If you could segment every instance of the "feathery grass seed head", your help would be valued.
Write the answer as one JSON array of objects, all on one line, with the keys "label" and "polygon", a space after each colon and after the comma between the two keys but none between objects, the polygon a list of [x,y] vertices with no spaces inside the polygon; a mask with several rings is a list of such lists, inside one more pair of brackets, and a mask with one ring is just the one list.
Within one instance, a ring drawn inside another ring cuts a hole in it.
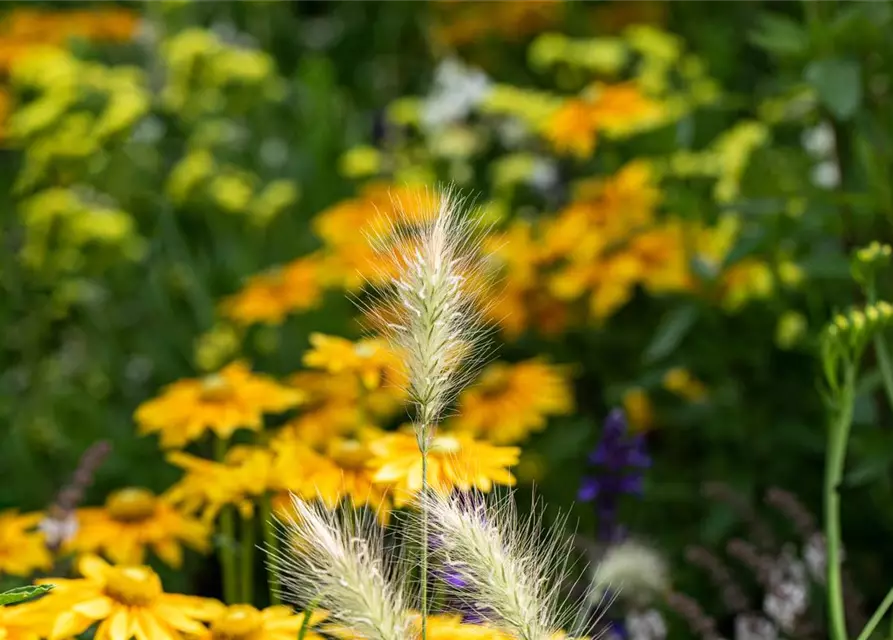
[{"label": "feathery grass seed head", "polygon": [[499,497],[488,496],[469,502],[467,493],[447,496],[431,492],[420,497],[422,509],[427,511],[432,534],[449,569],[463,587],[459,594],[468,600],[467,604],[483,614],[493,624],[514,637],[523,640],[549,640],[567,624],[581,623],[575,603],[566,603],[562,591],[570,572],[571,547],[558,537],[561,520],[552,531],[542,532],[539,513],[535,508],[528,518],[520,520],[513,502],[511,492]]},{"label": "feathery grass seed head", "polygon": [[397,217],[373,228],[379,229],[370,239],[383,259],[380,281],[388,283],[376,289],[374,302],[362,305],[380,331],[388,337],[392,345],[403,357],[408,371],[408,391],[416,408],[416,427],[422,447],[427,447],[431,434],[458,393],[472,378],[488,350],[481,343],[487,332],[482,318],[487,305],[483,301],[487,278],[482,242],[485,230],[465,208],[466,203],[449,190],[443,190],[419,203],[419,207],[434,207],[433,211],[399,211]]},{"label": "feathery grass seed head", "polygon": [[372,518],[348,508],[330,512],[320,501],[307,502],[293,495],[293,514],[280,521],[281,551],[272,556],[272,564],[289,599],[303,606],[313,603],[331,612],[331,618],[367,640],[403,640],[414,637],[406,613],[405,591],[399,575],[384,556],[383,533]]}]

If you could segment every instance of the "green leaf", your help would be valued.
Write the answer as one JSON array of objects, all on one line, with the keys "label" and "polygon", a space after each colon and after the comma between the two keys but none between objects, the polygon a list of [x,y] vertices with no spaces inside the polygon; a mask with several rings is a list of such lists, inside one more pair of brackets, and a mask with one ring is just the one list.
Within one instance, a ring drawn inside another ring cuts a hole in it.
[{"label": "green leaf", "polygon": [[643,361],[647,364],[653,363],[663,358],[676,349],[694,325],[700,312],[696,305],[687,305],[666,313],[663,318],[643,356]]},{"label": "green leaf", "polygon": [[0,606],[15,604],[23,601],[28,600],[47,593],[53,588],[53,585],[32,585],[16,588],[0,593]]},{"label": "green leaf", "polygon": [[813,61],[806,67],[804,74],[805,80],[814,87],[820,100],[831,112],[837,119],[846,120],[853,116],[861,105],[863,91],[860,64],[853,59],[834,58]]},{"label": "green leaf", "polygon": [[754,45],[772,54],[782,56],[801,56],[806,54],[810,44],[808,34],[801,24],[789,17],[779,14],[765,13],[760,16],[758,28],[749,34],[749,41]]}]

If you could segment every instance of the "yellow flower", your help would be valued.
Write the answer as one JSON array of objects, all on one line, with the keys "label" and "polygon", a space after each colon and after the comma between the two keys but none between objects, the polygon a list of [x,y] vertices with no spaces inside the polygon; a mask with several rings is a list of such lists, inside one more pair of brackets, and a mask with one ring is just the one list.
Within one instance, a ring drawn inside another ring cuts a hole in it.
[{"label": "yellow flower", "polygon": [[0,607],[0,640],[36,640],[40,637],[45,637],[49,632],[49,626],[43,616],[31,606],[18,605],[10,607]]},{"label": "yellow flower", "polygon": [[694,377],[687,369],[680,367],[676,367],[669,370],[664,374],[662,382],[665,389],[691,402],[700,402],[707,396],[707,390],[704,384]]},{"label": "yellow flower", "polygon": [[131,487],[110,493],[103,508],[80,508],[77,513],[78,527],[76,534],[69,544],[70,548],[79,552],[97,553],[101,552],[117,564],[138,564],[143,563],[147,546],[166,563],[178,569],[182,563],[182,542],[201,552],[207,551],[210,532],[202,523],[177,511],[163,496],[159,497],[146,489]]},{"label": "yellow flower", "polygon": [[355,343],[343,338],[314,332],[310,337],[311,349],[304,354],[303,361],[305,366],[324,370],[333,374],[351,372],[358,376],[365,388],[370,389],[379,388],[387,377],[394,385],[400,386],[400,381],[405,375],[401,360],[382,341],[375,339],[364,339]]},{"label": "yellow flower", "polygon": [[567,414],[573,411],[573,398],[569,382],[569,370],[535,359],[513,364],[499,363],[491,365],[484,371],[476,383],[460,395],[457,416],[449,422],[453,429],[481,437],[495,444],[511,444],[524,440],[530,433],[544,429],[550,416]]},{"label": "yellow flower", "polygon": [[0,513],[0,575],[28,576],[36,570],[46,570],[52,566],[52,557],[46,546],[43,534],[34,530],[43,517],[41,513],[20,514],[15,510],[11,510]]},{"label": "yellow flower", "polygon": [[662,114],[661,108],[657,103],[646,97],[634,83],[629,82],[611,85],[596,84],[590,90],[594,95],[591,101],[590,113],[598,129],[615,136],[631,133],[648,125],[656,123]]},{"label": "yellow flower", "polygon": [[286,465],[280,461],[277,469],[277,456],[268,448],[249,446],[237,446],[230,448],[222,462],[208,460],[177,451],[167,455],[168,462],[185,470],[185,474],[166,494],[169,501],[187,513],[200,513],[202,521],[206,523],[213,521],[224,506],[234,505],[244,517],[250,517],[254,508],[254,500],[268,491],[293,488],[283,485],[287,478],[276,471],[290,470],[290,475],[294,475],[294,468],[304,468],[303,461],[291,458]]},{"label": "yellow flower", "polygon": [[220,307],[223,315],[239,325],[247,326],[256,323],[280,324],[288,314],[309,309],[317,305],[321,298],[320,275],[320,263],[315,256],[307,256],[293,261],[281,268],[273,269],[251,277],[239,292],[225,299]]},{"label": "yellow flower", "polygon": [[644,389],[638,387],[634,387],[627,390],[624,394],[622,400],[623,407],[630,425],[634,430],[641,431],[647,431],[653,426],[654,420],[654,411],[650,399]]},{"label": "yellow flower", "polygon": [[[446,492],[456,489],[467,491],[474,489],[486,492],[491,490],[493,485],[515,485],[515,478],[508,469],[519,462],[520,448],[514,447],[494,446],[462,433],[441,433],[433,438],[428,455],[427,481],[432,490]],[[395,506],[401,507],[409,503],[422,487],[422,464],[416,437],[412,432],[404,431],[388,434],[370,443],[369,448],[373,456],[370,465],[375,470],[374,481],[393,486],[395,492],[393,497]]]},{"label": "yellow flower", "polygon": [[282,385],[267,376],[252,373],[244,362],[235,362],[218,372],[199,379],[185,379],[169,385],[159,397],[144,403],[137,409],[135,416],[141,434],[160,433],[162,447],[181,447],[203,435],[208,429],[225,440],[240,428],[256,430],[261,429],[264,413],[280,413],[301,403],[302,395],[299,391]]},{"label": "yellow flower", "polygon": [[[195,640],[295,640],[304,624],[306,613],[293,611],[290,607],[279,605],[260,610],[248,604],[237,604],[226,607],[222,606],[210,620],[210,627]],[[304,636],[305,640],[323,640],[322,636],[310,630],[327,618],[326,612],[314,611],[310,616]]]},{"label": "yellow flower", "polygon": [[[352,507],[368,506],[375,511],[382,521],[387,521],[390,509],[390,502],[387,497],[387,487],[374,482],[375,471],[369,466],[372,457],[368,442],[379,434],[369,429],[353,437],[338,437],[330,439],[324,446],[321,454],[313,451],[303,442],[285,432],[270,445],[283,461],[298,459],[304,462],[299,466],[282,464],[280,478],[284,484],[288,484],[293,492],[308,500],[319,499],[333,509],[346,500]],[[297,453],[291,453],[290,449],[297,449]]]},{"label": "yellow flower", "polygon": [[807,318],[802,314],[795,311],[786,311],[779,319],[776,327],[775,338],[776,344],[783,349],[791,349],[802,339],[808,328]]},{"label": "yellow flower", "polygon": [[544,135],[558,153],[571,154],[581,159],[591,156],[595,149],[598,129],[598,124],[593,113],[592,106],[586,101],[579,99],[569,99],[550,116],[544,126]]},{"label": "yellow flower", "polygon": [[755,258],[745,258],[729,267],[722,275],[722,305],[728,312],[735,312],[739,310],[751,301],[765,299],[772,295],[775,289],[775,281],[770,265],[763,261]]},{"label": "yellow flower", "polygon": [[212,617],[221,607],[217,601],[200,597],[165,593],[158,575],[148,566],[111,566],[96,556],[82,557],[77,566],[83,579],[67,579],[55,578],[39,581],[55,585],[53,591],[35,604],[35,608],[54,619],[50,640],[59,640],[79,635],[98,622],[95,637],[108,640],[177,640],[187,635],[197,635],[206,632],[200,621]]}]

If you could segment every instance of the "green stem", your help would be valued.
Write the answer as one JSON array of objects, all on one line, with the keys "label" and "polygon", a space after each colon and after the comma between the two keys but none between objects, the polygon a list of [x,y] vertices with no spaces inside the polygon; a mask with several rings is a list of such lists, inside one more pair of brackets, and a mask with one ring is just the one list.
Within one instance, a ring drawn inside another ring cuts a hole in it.
[{"label": "green stem", "polygon": [[893,367],[887,346],[885,337],[880,328],[874,337],[874,345],[885,392],[890,408],[893,409]]},{"label": "green stem", "polygon": [[889,608],[893,603],[893,589],[892,587],[882,602],[877,609],[860,634],[857,640],[868,640],[875,629],[881,621]]},{"label": "green stem", "polygon": [[242,601],[246,603],[251,604],[253,600],[253,580],[255,537],[255,525],[253,517],[247,516],[242,519],[241,533],[242,537],[241,560],[242,565],[241,569]]},{"label": "green stem", "polygon": [[[218,550],[222,573],[224,598],[227,604],[234,604],[238,600],[237,583],[238,579],[235,552],[235,522],[232,506],[225,506],[221,511],[219,516],[221,533],[221,539]],[[214,436],[214,457],[216,461],[222,462],[226,454],[228,445],[227,440]]]},{"label": "green stem", "polygon": [[838,400],[837,414],[829,429],[824,491],[825,509],[825,532],[827,548],[827,593],[830,622],[830,640],[847,640],[847,636],[844,610],[840,550],[841,544],[840,501],[839,488],[843,475],[848,437],[851,425],[855,391],[856,365],[849,361],[845,366],[844,381]]},{"label": "green stem", "polygon": [[[428,514],[425,500],[423,500],[421,510],[421,548],[420,552],[421,558],[420,570],[421,592],[421,605],[420,609],[421,619],[421,636],[422,640],[427,640],[427,617],[428,609],[427,605],[428,575]],[[426,441],[421,451],[422,459],[422,494],[424,498],[427,494],[428,490],[427,469],[427,460],[428,454]]]},{"label": "green stem", "polygon": [[[272,517],[271,496],[268,494],[263,497],[260,504],[262,523],[262,528],[266,549],[268,554],[275,558],[278,552],[278,542]],[[269,566],[268,571],[268,581],[270,601],[273,605],[281,604],[280,593],[280,586],[278,575],[275,570],[275,566]]]}]

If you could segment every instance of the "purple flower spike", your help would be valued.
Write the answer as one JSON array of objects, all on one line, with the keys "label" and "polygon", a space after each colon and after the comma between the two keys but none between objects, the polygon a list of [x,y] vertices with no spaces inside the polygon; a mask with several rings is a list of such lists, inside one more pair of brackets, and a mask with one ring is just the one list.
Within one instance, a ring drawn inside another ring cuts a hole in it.
[{"label": "purple flower spike", "polygon": [[621,534],[621,529],[615,519],[620,499],[625,495],[641,496],[644,488],[644,469],[651,466],[651,459],[647,451],[645,439],[642,434],[629,434],[625,415],[621,409],[613,409],[605,420],[601,439],[588,458],[595,470],[594,474],[583,478],[578,493],[579,500],[594,503],[599,519],[600,535],[604,541],[615,541]]}]

